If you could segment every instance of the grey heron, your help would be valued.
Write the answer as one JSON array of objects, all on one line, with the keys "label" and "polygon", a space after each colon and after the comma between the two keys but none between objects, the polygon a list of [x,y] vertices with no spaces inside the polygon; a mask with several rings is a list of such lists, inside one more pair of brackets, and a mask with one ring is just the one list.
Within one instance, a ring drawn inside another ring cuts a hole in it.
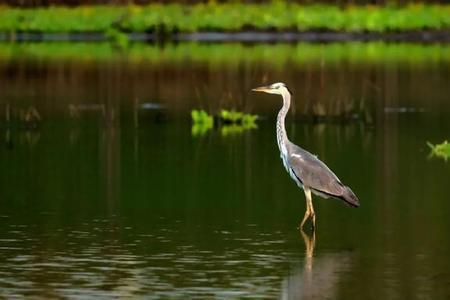
[{"label": "grey heron", "polygon": [[301,189],[303,188],[306,199],[306,211],[299,228],[302,229],[308,218],[312,218],[312,227],[314,231],[316,218],[312,202],[312,193],[325,198],[334,198],[342,200],[351,206],[355,207],[359,207],[359,200],[350,188],[344,185],[334,173],[320,160],[314,155],[291,142],[288,138],[285,127],[285,118],[290,106],[291,98],[291,94],[284,83],[275,83],[268,86],[264,86],[252,89],[252,91],[281,95],[283,100],[283,105],[278,114],[276,125],[276,131],[277,141],[282,161],[285,168],[291,177]]}]

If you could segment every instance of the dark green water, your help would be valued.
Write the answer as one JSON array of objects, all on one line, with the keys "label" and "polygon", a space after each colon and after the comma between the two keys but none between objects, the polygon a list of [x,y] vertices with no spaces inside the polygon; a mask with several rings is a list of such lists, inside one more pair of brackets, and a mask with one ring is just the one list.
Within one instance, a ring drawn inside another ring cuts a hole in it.
[{"label": "dark green water", "polygon": [[[0,294],[4,297],[77,298],[160,298],[167,299],[206,298],[357,299],[445,299],[450,297],[450,228],[448,186],[450,175],[449,163],[439,158],[431,158],[425,141],[440,142],[450,136],[450,71],[447,53],[434,50],[434,58],[422,57],[416,63],[400,58],[408,56],[408,52],[396,55],[401,59],[356,61],[344,56],[330,63],[320,64],[320,57],[309,62],[264,67],[269,58],[251,62],[241,59],[231,66],[227,60],[211,61],[214,54],[227,45],[214,45],[201,59],[191,60],[188,51],[185,58],[172,63],[167,58],[160,63],[131,60],[126,52],[103,61],[97,57],[87,62],[73,58],[52,59],[37,56],[7,57],[0,60],[2,131],[3,143],[0,152]],[[283,169],[276,144],[273,118],[282,101],[275,96],[251,94],[247,90],[264,82],[287,81],[294,91],[295,106],[287,124],[290,140],[319,155],[360,198],[361,208],[352,209],[334,200],[314,198],[318,228],[314,245],[296,229],[305,209],[304,196]],[[188,113],[192,107],[212,108],[222,106],[243,108],[263,116],[256,129],[225,137],[215,128],[202,136],[192,137]],[[20,117],[33,106],[43,119],[35,128]],[[324,122],[313,122],[308,114],[319,115]],[[279,45],[267,45],[267,51],[275,51]],[[10,123],[5,122],[7,110],[10,114]]]}]

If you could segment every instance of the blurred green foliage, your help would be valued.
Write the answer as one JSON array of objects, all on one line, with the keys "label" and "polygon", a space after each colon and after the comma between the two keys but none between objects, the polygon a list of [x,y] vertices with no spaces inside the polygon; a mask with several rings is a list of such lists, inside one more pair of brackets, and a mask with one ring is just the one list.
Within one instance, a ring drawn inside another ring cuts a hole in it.
[{"label": "blurred green foliage", "polygon": [[446,162],[449,157],[450,159],[450,143],[447,142],[449,141],[444,141],[443,143],[434,145],[429,142],[427,142],[427,145],[430,147],[431,151],[431,156],[434,156],[442,158],[443,158]]},{"label": "blurred green foliage", "polygon": [[227,136],[235,134],[239,134],[245,131],[250,129],[254,129],[258,128],[256,122],[258,115],[249,114],[233,110],[226,110],[222,109],[220,112],[220,118],[223,124],[220,131],[222,136]]},{"label": "blurred green foliage", "polygon": [[213,116],[209,115],[206,111],[202,110],[192,110],[191,112],[191,116],[193,123],[191,130],[193,136],[199,136],[203,135],[213,127]]},{"label": "blurred green foliage", "polygon": [[221,119],[225,122],[232,123],[236,123],[241,121],[244,114],[245,113],[235,111],[233,110],[230,111],[226,110],[221,110],[220,115]]},{"label": "blurred green foliage", "polygon": [[[219,114],[216,118],[218,123],[220,126],[220,131],[222,136],[226,136],[241,133],[246,130],[253,129],[257,128],[256,122],[257,118],[257,115],[248,114],[232,110],[226,110],[222,109]],[[193,136],[199,136],[203,135],[213,128],[214,122],[214,117],[203,110],[195,110],[195,109],[191,111],[191,117],[193,122],[191,131]]]},{"label": "blurred green foliage", "polygon": [[125,48],[127,47],[129,42],[128,37],[126,34],[113,28],[109,28],[105,33],[107,38],[111,42],[116,46],[117,46],[121,48]]},{"label": "blurred green foliage", "polygon": [[304,5],[282,2],[274,2],[262,4],[251,4],[231,3],[219,4],[212,2],[207,4],[186,5],[174,4],[153,4],[145,6],[84,6],[72,8],[66,7],[56,7],[29,9],[12,8],[4,6],[0,7],[0,32],[12,33],[17,32],[102,32],[107,33],[112,29],[122,32],[150,32],[164,34],[176,32],[216,31],[239,31],[244,29],[267,30],[296,30],[300,31],[319,30],[358,32],[366,31],[379,32],[430,29],[448,29],[450,25],[450,5],[420,4],[412,4],[405,6],[347,6],[341,9],[337,6],[324,4]]},{"label": "blurred green foliage", "polygon": [[194,123],[202,123],[212,127],[213,123],[213,117],[203,110],[192,110],[191,112],[191,116]]},{"label": "blurred green foliage", "polygon": [[401,63],[408,64],[441,63],[450,63],[450,44],[438,44],[391,43],[377,42],[365,43],[361,42],[320,44],[312,43],[257,45],[250,46],[230,43],[222,44],[188,43],[168,44],[163,47],[141,43],[130,43],[126,49],[118,49],[114,44],[106,43],[52,43],[0,43],[0,60],[9,60],[17,58],[34,60],[65,61],[90,62],[120,60],[126,59],[129,63],[147,63],[158,64],[183,62],[188,60],[197,63],[207,63],[212,66],[225,64],[229,65],[238,64],[243,62],[259,64],[263,62],[273,68],[282,68],[289,64],[303,65],[310,64],[337,64],[343,60],[347,60],[353,64],[360,64]]},{"label": "blurred green foliage", "polygon": [[222,109],[220,113],[220,117],[222,121],[226,123],[239,124],[245,127],[250,128],[256,128],[256,121],[258,117],[257,115],[249,114],[232,110],[224,110]]}]

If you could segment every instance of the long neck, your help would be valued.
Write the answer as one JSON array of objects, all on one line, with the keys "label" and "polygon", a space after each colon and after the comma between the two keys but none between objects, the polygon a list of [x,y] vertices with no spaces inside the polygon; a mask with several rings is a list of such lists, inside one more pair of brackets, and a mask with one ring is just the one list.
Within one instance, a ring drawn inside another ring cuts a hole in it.
[{"label": "long neck", "polygon": [[283,89],[281,94],[283,99],[283,105],[278,114],[277,119],[276,131],[277,133],[277,141],[279,148],[282,153],[283,154],[287,154],[287,151],[286,146],[289,141],[286,133],[285,124],[285,118],[290,106],[290,102],[291,98],[290,94],[287,89]]}]

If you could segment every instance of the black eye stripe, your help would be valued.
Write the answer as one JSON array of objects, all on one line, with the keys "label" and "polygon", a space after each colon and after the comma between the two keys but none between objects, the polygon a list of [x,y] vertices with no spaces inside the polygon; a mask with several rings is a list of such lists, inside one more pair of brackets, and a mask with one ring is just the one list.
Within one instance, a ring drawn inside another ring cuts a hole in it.
[{"label": "black eye stripe", "polygon": [[286,88],[291,95],[293,95],[292,91],[288,88],[286,86]]},{"label": "black eye stripe", "polygon": [[273,89],[279,89],[281,87],[285,87],[291,95],[293,95],[292,91],[283,83],[278,83],[270,85],[270,88]]}]

